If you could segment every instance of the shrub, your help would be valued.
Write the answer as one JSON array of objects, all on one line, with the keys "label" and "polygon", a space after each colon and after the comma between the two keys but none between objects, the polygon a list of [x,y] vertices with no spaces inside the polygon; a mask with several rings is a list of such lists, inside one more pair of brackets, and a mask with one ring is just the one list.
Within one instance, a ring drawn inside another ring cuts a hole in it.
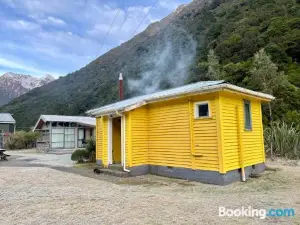
[{"label": "shrub", "polygon": [[86,150],[78,149],[72,153],[71,158],[72,161],[77,161],[77,163],[82,163],[89,159],[89,152]]},{"label": "shrub", "polygon": [[[300,129],[299,125],[288,125],[287,123],[283,122],[273,122],[270,127],[266,128],[264,132],[265,134],[265,143],[266,153],[270,155],[271,153],[271,143],[273,143],[273,155],[286,157],[292,159],[299,159],[300,157]],[[273,135],[270,134],[273,132]]]},{"label": "shrub", "polygon": [[5,142],[5,148],[12,150],[19,149],[23,149],[30,148],[34,147],[36,142],[40,135],[39,133],[36,133],[32,131],[27,132],[23,131],[20,131],[13,134],[7,138],[7,139]]},{"label": "shrub", "polygon": [[87,144],[86,149],[88,151],[89,155],[89,161],[92,162],[96,162],[96,143],[94,138],[92,136],[91,138],[87,140]]},{"label": "shrub", "polygon": [[24,135],[24,137],[26,148],[30,148],[35,147],[36,141],[39,139],[41,134],[37,132],[29,131],[30,132],[26,132]]},{"label": "shrub", "polygon": [[96,150],[96,143],[94,138],[92,137],[87,140],[86,150],[90,153],[91,152],[95,152]]},{"label": "shrub", "polygon": [[96,152],[90,152],[89,155],[89,162],[96,162]]}]

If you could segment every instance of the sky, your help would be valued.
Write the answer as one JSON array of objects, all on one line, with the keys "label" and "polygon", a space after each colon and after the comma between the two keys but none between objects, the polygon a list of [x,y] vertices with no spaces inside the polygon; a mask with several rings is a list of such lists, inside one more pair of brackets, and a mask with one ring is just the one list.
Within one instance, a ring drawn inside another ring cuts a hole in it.
[{"label": "sky", "polygon": [[176,9],[179,5],[188,3],[192,0],[0,0],[0,75],[9,72],[28,74],[36,76],[42,76],[49,73],[55,77],[63,76],[74,71],[79,69],[104,53],[130,39],[135,35],[142,31],[152,22],[158,21],[166,16]]}]

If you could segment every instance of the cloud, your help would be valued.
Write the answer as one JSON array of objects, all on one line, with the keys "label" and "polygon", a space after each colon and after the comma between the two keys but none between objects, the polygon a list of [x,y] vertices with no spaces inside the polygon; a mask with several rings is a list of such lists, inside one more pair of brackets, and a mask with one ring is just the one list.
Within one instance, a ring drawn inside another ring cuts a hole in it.
[{"label": "cloud", "polygon": [[[119,42],[119,39],[124,39],[128,40],[131,36],[134,31],[150,8],[149,6],[131,6],[126,9],[119,9],[119,13],[117,10],[110,10],[104,14],[101,15],[99,19],[95,24],[91,30],[87,30],[87,34],[94,38],[98,38],[102,36],[107,34],[107,32],[111,27],[110,38],[112,40],[118,40],[115,42]],[[104,4],[103,8],[96,6],[90,6],[93,8],[97,7],[97,11],[102,11],[106,10],[110,7]],[[112,28],[110,25],[118,12],[118,16],[114,22]],[[148,25],[146,20],[141,27]],[[107,23],[103,23],[104,20],[108,21]],[[150,15],[147,19],[151,20]]]},{"label": "cloud", "polygon": [[[122,5],[118,0],[107,1],[91,0],[53,0],[49,1],[39,0],[0,0],[0,7],[4,9],[0,14],[0,32],[1,42],[0,49],[1,63],[6,65],[7,68],[22,69],[37,74],[47,71],[47,69],[54,70],[59,74],[66,74],[80,68],[108,50],[132,38],[133,33],[144,17],[152,5],[155,0],[139,1],[123,1]],[[151,22],[159,20],[174,10],[177,5],[192,0],[159,0],[136,32],[137,33],[146,28]],[[109,36],[105,37],[111,24],[118,11],[118,15],[112,27]]]},{"label": "cloud", "polygon": [[61,75],[55,72],[52,72],[41,70],[33,66],[28,65],[27,63],[17,62],[10,60],[5,59],[7,58],[0,57],[0,67],[2,67],[12,69],[21,70],[32,74],[41,75],[45,74],[50,73],[55,76],[57,77]]},{"label": "cloud", "polygon": [[9,20],[7,21],[3,21],[4,25],[8,28],[14,29],[17,30],[26,30],[30,31],[39,29],[40,27],[39,25],[28,21],[22,20]]},{"label": "cloud", "polygon": [[47,20],[48,22],[53,24],[60,25],[66,25],[66,23],[62,20],[61,19],[50,16],[47,18]]},{"label": "cloud", "polygon": [[98,37],[97,36],[105,34],[109,28],[109,25],[107,24],[95,24],[93,28],[87,31],[87,34],[94,37]]},{"label": "cloud", "polygon": [[63,26],[67,25],[65,21],[59,18],[51,16],[46,17],[35,14],[31,14],[33,15],[29,15],[28,17],[36,22],[36,23],[46,25],[48,25]]},{"label": "cloud", "polygon": [[175,10],[179,5],[183,4],[182,1],[170,1],[162,0],[158,2],[159,7],[170,10]]},{"label": "cloud", "polygon": [[[22,10],[26,12],[27,13],[48,14],[54,13],[55,14],[58,12],[67,12],[69,7],[69,9],[74,7],[75,6],[80,7],[80,5],[74,4],[74,0],[63,0],[65,1],[57,0],[46,1],[40,0],[0,0],[2,2],[10,7],[18,10],[18,11]],[[82,2],[82,5],[83,4],[85,0],[81,0],[83,1],[75,1],[78,2]]]}]

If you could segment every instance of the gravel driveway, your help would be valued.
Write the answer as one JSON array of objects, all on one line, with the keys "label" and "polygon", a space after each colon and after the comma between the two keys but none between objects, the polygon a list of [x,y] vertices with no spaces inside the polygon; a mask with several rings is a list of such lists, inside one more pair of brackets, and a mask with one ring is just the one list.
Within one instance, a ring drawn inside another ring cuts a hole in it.
[{"label": "gravel driveway", "polygon": [[[217,186],[160,177],[150,175],[132,178],[104,179],[99,174],[99,180],[44,167],[11,167],[2,166],[0,161],[0,206],[1,224],[83,224],[87,225],[94,224],[198,224],[271,224],[275,222],[282,224],[299,224],[300,200],[299,194],[300,180],[300,166],[280,166],[282,170],[275,172],[266,172],[263,177],[250,179],[245,183],[239,182],[226,186]],[[227,218],[218,216],[218,206],[224,206],[230,208],[237,208],[243,206],[251,206],[256,208],[283,207],[293,207],[297,213],[295,218],[268,218],[264,220],[257,218]]]},{"label": "gravel driveway", "polygon": [[36,164],[50,166],[55,166],[70,167],[74,166],[75,162],[71,161],[71,153],[65,154],[51,154],[39,153],[34,149],[30,149],[28,150],[20,150],[6,151],[6,154],[19,157],[18,158],[18,160],[25,160],[29,163],[32,164]]}]

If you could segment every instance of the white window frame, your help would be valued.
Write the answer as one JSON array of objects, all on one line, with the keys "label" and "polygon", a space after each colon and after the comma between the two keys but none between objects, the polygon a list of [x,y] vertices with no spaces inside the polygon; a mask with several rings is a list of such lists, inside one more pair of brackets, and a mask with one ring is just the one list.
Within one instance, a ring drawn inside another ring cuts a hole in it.
[{"label": "white window frame", "polygon": [[[208,101],[201,101],[199,102],[195,102],[194,105],[194,117],[195,119],[210,118],[211,116],[210,102]],[[199,107],[197,107],[201,105],[205,105],[207,104],[208,106],[208,116],[198,116],[199,114]]]},{"label": "white window frame", "polygon": [[[245,131],[252,131],[253,127],[252,118],[252,104],[250,100],[243,99],[245,100],[243,100],[244,114],[244,127]],[[249,126],[247,126],[247,122],[246,107],[245,108],[246,104],[250,105],[249,106],[249,124],[250,122]]]}]

